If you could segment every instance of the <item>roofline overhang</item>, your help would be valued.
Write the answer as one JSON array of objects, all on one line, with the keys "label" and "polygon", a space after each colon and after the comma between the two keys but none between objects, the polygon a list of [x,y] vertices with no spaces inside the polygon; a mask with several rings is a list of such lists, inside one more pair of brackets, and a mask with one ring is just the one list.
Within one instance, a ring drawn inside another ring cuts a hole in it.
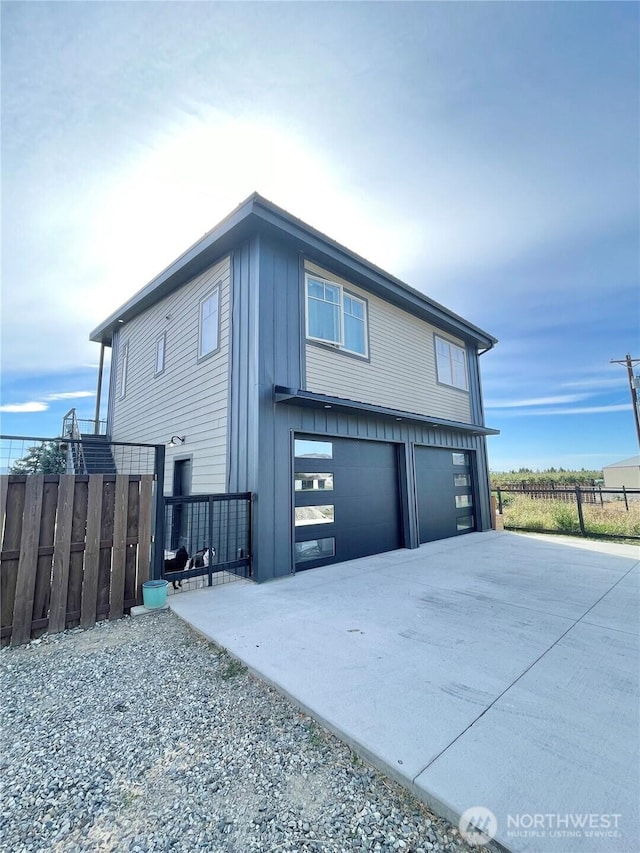
[{"label": "roofline overhang", "polygon": [[328,265],[338,273],[403,309],[475,345],[482,350],[491,349],[498,341],[494,337],[335,241],[254,192],[217,225],[194,244],[91,332],[90,340],[110,346],[116,329],[174,291],[253,235],[262,233],[278,238],[286,237],[294,241],[297,250],[320,265]]},{"label": "roofline overhang", "polygon": [[418,423],[427,426],[457,431],[479,436],[498,435],[501,431],[476,424],[460,422],[386,407],[312,392],[299,389],[294,389],[281,386],[274,386],[274,402],[289,404],[304,408],[329,410],[349,415],[374,415],[391,419],[398,422]]}]

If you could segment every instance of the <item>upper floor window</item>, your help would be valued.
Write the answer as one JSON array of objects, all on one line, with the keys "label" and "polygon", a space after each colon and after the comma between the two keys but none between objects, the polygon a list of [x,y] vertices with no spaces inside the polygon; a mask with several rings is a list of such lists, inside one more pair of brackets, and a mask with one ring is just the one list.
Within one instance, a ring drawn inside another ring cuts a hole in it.
[{"label": "upper floor window", "polygon": [[367,356],[367,302],[348,292],[341,285],[307,274],[306,281],[306,334],[307,338],[334,346],[342,350],[360,355]]},{"label": "upper floor window", "polygon": [[165,364],[166,334],[162,333],[156,340],[155,365],[155,374],[158,375],[164,371]]},{"label": "upper floor window", "polygon": [[203,358],[211,354],[217,350],[219,345],[219,311],[220,289],[218,287],[200,300],[199,344],[198,357]]},{"label": "upper floor window", "polygon": [[468,390],[468,386],[466,366],[466,354],[465,349],[447,340],[436,336],[435,340],[437,373],[437,377],[439,382],[464,390]]},{"label": "upper floor window", "polygon": [[126,394],[126,390],[128,369],[129,345],[128,342],[124,344],[122,354],[120,378],[120,398],[124,398]]}]

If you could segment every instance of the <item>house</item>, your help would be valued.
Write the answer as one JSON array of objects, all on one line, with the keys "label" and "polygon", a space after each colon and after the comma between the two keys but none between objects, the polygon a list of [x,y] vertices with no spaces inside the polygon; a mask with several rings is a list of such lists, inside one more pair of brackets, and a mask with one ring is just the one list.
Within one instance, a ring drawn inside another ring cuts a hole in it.
[{"label": "house", "polygon": [[484,426],[479,357],[497,343],[493,337],[255,193],[93,331],[90,339],[112,349],[107,430],[112,440],[167,444],[173,435],[184,439],[167,447],[164,494],[253,492],[253,577],[260,581],[305,569],[490,528],[490,512],[486,436],[497,432]]},{"label": "house", "polygon": [[606,488],[624,488],[640,489],[640,456],[635,456],[603,467],[604,484]]}]

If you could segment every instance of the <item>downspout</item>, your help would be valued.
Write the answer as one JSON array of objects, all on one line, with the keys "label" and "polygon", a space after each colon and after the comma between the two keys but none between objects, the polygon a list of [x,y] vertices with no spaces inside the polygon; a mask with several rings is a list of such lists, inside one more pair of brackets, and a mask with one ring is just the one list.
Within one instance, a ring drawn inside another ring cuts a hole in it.
[{"label": "downspout", "polygon": [[94,434],[99,436],[100,430],[100,418],[101,396],[101,392],[103,376],[104,357],[105,347],[104,342],[101,342],[100,357],[99,362],[96,401],[94,424]]}]

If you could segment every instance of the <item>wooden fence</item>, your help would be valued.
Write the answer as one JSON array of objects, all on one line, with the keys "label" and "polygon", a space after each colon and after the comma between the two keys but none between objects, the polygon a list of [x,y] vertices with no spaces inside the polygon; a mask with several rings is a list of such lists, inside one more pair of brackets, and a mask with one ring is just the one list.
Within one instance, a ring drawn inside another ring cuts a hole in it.
[{"label": "wooden fence", "polygon": [[0,605],[1,613],[0,636],[2,644],[20,645],[46,632],[56,633],[75,626],[89,627],[100,619],[119,619],[131,606],[142,603],[142,584],[149,579],[152,532],[154,475],[58,475],[0,476]]}]

